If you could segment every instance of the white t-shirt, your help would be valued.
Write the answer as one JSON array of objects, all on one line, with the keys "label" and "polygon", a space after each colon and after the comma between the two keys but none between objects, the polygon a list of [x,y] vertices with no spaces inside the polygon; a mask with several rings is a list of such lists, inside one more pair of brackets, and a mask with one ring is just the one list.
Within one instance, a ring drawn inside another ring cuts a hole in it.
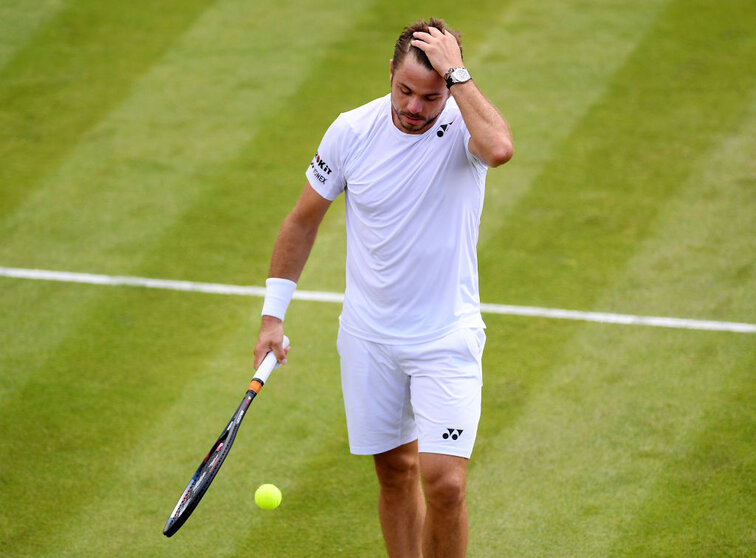
[{"label": "white t-shirt", "polygon": [[390,94],[340,115],[328,129],[306,174],[309,184],[324,198],[332,200],[345,191],[347,244],[346,288],[340,326],[354,336],[382,343],[420,343],[440,338],[460,327],[484,327],[480,311],[476,249],[487,167],[468,151],[469,133],[454,99],[449,99],[443,112],[431,128],[422,134],[408,134],[399,130],[392,122]]}]

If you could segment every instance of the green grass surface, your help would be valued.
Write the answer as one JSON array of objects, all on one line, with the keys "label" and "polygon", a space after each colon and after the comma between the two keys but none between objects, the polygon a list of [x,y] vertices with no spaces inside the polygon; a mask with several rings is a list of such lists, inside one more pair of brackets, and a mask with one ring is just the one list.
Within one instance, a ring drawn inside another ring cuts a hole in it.
[{"label": "green grass surface", "polygon": [[[388,92],[388,61],[399,30],[418,17],[439,15],[463,32],[466,62],[479,85],[508,118],[515,136],[516,159],[489,174],[480,245],[481,291],[485,302],[756,323],[756,292],[756,5],[746,0],[479,1],[472,6],[455,2],[263,2],[180,0],[158,3],[78,0],[10,1],[0,3],[0,266],[262,285],[277,228],[304,185],[304,171],[325,129],[338,113]],[[235,407],[249,378],[260,299],[0,278],[0,428],[4,449],[0,467],[0,542],[5,556],[383,556],[371,459],[348,455],[335,349],[338,305],[294,301],[285,324],[294,346],[287,366],[274,376],[247,419],[222,472],[189,522],[170,540],[161,528],[195,466]],[[637,327],[488,315],[483,416],[469,475],[471,557],[748,556],[756,555],[756,339],[755,335]],[[343,289],[343,201],[337,201],[327,216],[300,284],[302,289],[336,291]],[[253,490],[266,481],[282,487],[282,507],[266,513],[253,506]]]}]

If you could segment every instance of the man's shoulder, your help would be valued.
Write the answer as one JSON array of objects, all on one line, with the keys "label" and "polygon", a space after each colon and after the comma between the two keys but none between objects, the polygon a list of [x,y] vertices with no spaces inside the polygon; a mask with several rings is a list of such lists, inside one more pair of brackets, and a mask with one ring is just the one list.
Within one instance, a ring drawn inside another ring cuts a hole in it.
[{"label": "man's shoulder", "polygon": [[385,114],[390,104],[389,95],[385,95],[362,105],[340,114],[338,119],[355,131],[371,127],[375,121],[385,116]]}]

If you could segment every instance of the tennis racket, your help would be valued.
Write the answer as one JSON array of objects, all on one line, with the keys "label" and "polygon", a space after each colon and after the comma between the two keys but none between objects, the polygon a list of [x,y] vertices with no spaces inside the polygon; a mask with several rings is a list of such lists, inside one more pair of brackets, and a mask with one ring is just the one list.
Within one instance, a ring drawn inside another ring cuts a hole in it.
[{"label": "tennis racket", "polygon": [[[234,441],[242,420],[249,406],[272,372],[280,366],[273,352],[269,352],[256,371],[254,376],[241,403],[227,425],[213,445],[189,482],[169,518],[162,533],[169,538],[178,531],[195,509],[211,484],[228,454]],[[284,337],[284,347],[288,346],[289,342],[288,338]]]}]

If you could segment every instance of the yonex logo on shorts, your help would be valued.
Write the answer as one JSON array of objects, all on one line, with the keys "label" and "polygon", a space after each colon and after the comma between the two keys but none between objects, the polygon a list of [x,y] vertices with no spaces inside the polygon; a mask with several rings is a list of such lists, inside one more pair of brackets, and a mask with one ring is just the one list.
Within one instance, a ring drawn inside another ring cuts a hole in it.
[{"label": "yonex logo on shorts", "polygon": [[463,430],[459,429],[447,428],[447,432],[445,432],[441,437],[445,440],[449,439],[456,440],[460,437],[461,437]]}]

